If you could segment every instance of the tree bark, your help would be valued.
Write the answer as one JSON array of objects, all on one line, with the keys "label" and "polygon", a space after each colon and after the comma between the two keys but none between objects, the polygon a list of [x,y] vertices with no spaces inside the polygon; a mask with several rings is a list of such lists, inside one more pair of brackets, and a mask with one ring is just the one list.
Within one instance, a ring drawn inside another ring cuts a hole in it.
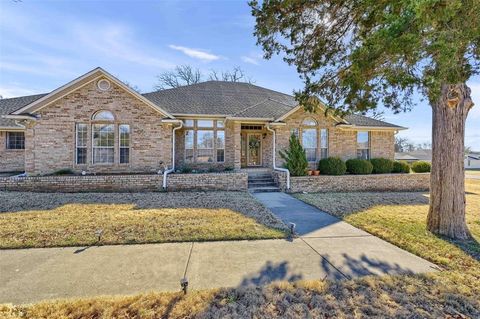
[{"label": "tree bark", "polygon": [[437,102],[432,105],[432,163],[429,213],[427,219],[427,229],[436,234],[462,240],[470,237],[465,218],[465,194],[464,171],[464,147],[465,123],[469,110],[474,106],[470,96],[471,91],[465,83],[452,85],[442,84],[441,95]]}]

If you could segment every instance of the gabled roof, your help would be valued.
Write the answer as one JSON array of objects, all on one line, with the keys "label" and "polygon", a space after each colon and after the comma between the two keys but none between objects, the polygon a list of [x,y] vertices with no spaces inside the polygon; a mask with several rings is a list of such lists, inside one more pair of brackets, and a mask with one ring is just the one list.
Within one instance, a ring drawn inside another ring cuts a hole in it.
[{"label": "gabled roof", "polygon": [[367,117],[362,115],[355,114],[345,115],[344,119],[350,124],[361,127],[362,126],[375,128],[373,127],[391,128],[404,129],[406,128],[396,125],[383,121]]},{"label": "gabled roof", "polygon": [[143,96],[109,73],[101,68],[98,67],[75,79],[32,102],[10,113],[14,115],[27,114],[32,113],[68,94],[72,91],[102,77],[106,78],[122,88],[127,92],[162,114],[170,118],[174,118],[169,113]]},{"label": "gabled roof", "polygon": [[[72,90],[103,76],[109,79],[140,100],[169,118],[176,116],[218,116],[231,118],[254,119],[268,121],[281,121],[297,110],[301,108],[293,96],[247,83],[237,82],[211,81],[170,89],[148,93],[140,94],[131,89],[122,82],[101,68],[96,68],[50,93],[0,100],[0,116],[8,114],[21,115],[33,112],[67,94]],[[389,123],[373,119],[360,115],[347,115],[342,119],[334,116],[335,121],[345,128],[354,128],[398,130],[405,128]],[[16,125],[13,119],[0,119],[0,128],[3,124],[15,127],[21,127]]]},{"label": "gabled roof", "polygon": [[247,83],[218,81],[209,81],[201,83],[170,89],[143,94],[147,99],[164,108],[174,115],[203,115],[207,114],[246,118],[260,118],[271,119],[279,117],[297,105],[296,101],[292,96]]},{"label": "gabled roof", "polygon": [[12,98],[0,99],[0,128],[21,128],[23,127],[15,123],[15,120],[11,119],[2,118],[2,115],[6,115],[24,107],[29,104],[43,97],[48,94],[38,94],[34,95]]}]

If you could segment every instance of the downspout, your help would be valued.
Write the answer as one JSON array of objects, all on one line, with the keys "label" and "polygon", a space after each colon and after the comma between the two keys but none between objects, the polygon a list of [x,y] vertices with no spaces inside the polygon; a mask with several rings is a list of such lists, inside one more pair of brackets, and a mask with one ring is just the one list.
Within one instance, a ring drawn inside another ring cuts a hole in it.
[{"label": "downspout", "polygon": [[285,172],[287,176],[287,189],[290,189],[290,174],[289,170],[285,168],[281,168],[276,166],[276,132],[273,128],[272,130],[267,124],[266,126],[267,130],[272,132],[273,134],[273,169],[279,171]]},{"label": "downspout", "polygon": [[175,170],[175,136],[176,130],[177,130],[183,127],[183,121],[179,121],[180,123],[181,124],[177,127],[173,128],[172,133],[172,167],[169,169],[164,171],[163,176],[163,189],[166,190],[167,188],[167,175]]}]

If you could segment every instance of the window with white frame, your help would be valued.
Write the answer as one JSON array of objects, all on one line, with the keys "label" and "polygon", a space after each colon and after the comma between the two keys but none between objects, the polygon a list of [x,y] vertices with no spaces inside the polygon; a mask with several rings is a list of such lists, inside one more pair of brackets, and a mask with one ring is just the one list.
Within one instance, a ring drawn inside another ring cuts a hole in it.
[{"label": "window with white frame", "polygon": [[196,161],[200,163],[210,163],[214,161],[214,130],[197,130],[197,145],[196,143],[197,152]]},{"label": "window with white frame", "polygon": [[77,124],[76,125],[76,164],[86,164],[87,162],[87,154],[88,132],[88,124],[83,123],[79,123]]},{"label": "window with white frame", "polygon": [[198,119],[198,120],[189,119],[182,120],[186,128],[185,133],[185,163],[192,163],[194,162],[201,163],[225,162],[225,130],[224,132],[225,122],[222,120]]},{"label": "window with white frame", "polygon": [[358,131],[357,134],[357,158],[362,159],[370,159],[370,132],[366,131]]},{"label": "window with white frame", "polygon": [[225,160],[225,131],[221,130],[218,130],[216,133],[216,161],[219,162],[224,162]]},{"label": "window with white frame", "polygon": [[114,130],[114,124],[92,124],[92,139],[93,161],[94,164],[110,164],[114,163],[114,149],[115,145]]},{"label": "window with white frame", "polygon": [[317,145],[317,126],[316,128],[317,123],[314,119],[308,118],[303,121],[302,126],[303,124],[302,133],[302,145],[306,153],[307,161],[311,162],[315,162],[317,158],[316,159]]},{"label": "window with white frame", "polygon": [[120,164],[128,164],[130,161],[130,125],[124,124],[120,124],[122,125],[119,125],[119,159]]},{"label": "window with white frame", "polygon": [[320,129],[320,159],[323,159],[328,157],[328,129]]},{"label": "window with white frame", "polygon": [[186,130],[185,133],[185,162],[190,163],[194,161],[194,130]]},{"label": "window with white frame", "polygon": [[10,150],[21,150],[25,149],[25,137],[24,132],[7,132],[6,139],[6,148]]}]

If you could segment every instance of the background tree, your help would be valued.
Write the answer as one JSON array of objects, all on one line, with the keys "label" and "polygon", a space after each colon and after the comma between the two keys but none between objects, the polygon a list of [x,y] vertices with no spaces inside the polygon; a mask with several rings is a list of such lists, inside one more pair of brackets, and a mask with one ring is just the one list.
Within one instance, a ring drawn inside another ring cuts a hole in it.
[{"label": "background tree", "polygon": [[202,81],[202,75],[199,69],[188,65],[181,65],[176,67],[173,71],[164,72],[157,76],[157,83],[155,86],[155,90],[162,90],[170,88],[176,88],[182,86],[194,84],[198,83]]},{"label": "background tree", "polygon": [[329,108],[333,108],[338,112],[364,112],[382,105],[396,112],[410,110],[413,104],[413,93],[418,92],[428,99],[432,109],[433,147],[430,206],[427,221],[427,228],[434,233],[465,240],[469,235],[465,220],[465,203],[463,165],[465,123],[468,112],[474,106],[466,83],[468,79],[479,72],[480,48],[480,0],[338,0],[296,1],[264,0],[261,5],[255,0],[249,3],[256,21],[255,32],[257,43],[263,47],[266,59],[275,54],[282,53],[286,62],[295,66],[305,85],[304,89],[296,94],[297,99],[307,110],[314,111],[320,103],[318,97],[325,99]]},{"label": "background tree", "polygon": [[218,81],[243,82],[252,83],[251,79],[245,75],[244,71],[239,67],[235,67],[231,70],[223,71],[219,71],[212,69],[206,77],[200,70],[189,65],[181,65],[176,67],[173,71],[164,72],[157,76],[157,83],[154,87],[155,90],[161,90],[199,83],[205,81],[205,79]]}]

